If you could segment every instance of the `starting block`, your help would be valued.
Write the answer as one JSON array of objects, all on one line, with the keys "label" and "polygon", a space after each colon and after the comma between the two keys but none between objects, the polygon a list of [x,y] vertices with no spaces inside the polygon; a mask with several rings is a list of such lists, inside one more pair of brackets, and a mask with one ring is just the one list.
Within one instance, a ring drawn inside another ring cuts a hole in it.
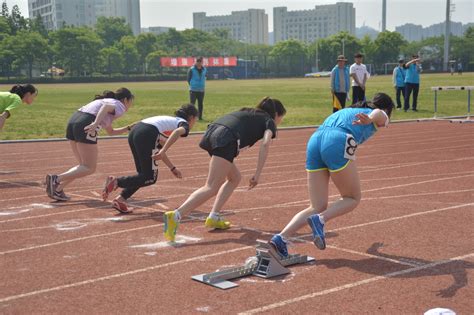
[{"label": "starting block", "polygon": [[192,279],[221,289],[230,289],[238,286],[238,284],[227,280],[239,278],[252,275],[264,278],[270,278],[291,273],[287,266],[315,261],[315,258],[304,255],[295,254],[291,255],[287,258],[282,259],[272,246],[267,242],[261,240],[257,240],[256,255],[255,257],[250,257],[244,265],[210,273],[192,276]]}]

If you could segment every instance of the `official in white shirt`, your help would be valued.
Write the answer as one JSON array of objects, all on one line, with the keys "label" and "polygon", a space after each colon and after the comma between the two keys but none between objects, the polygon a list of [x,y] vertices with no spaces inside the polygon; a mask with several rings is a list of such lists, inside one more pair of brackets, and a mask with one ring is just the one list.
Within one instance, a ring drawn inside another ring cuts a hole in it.
[{"label": "official in white shirt", "polygon": [[370,76],[365,65],[362,63],[363,55],[359,53],[354,55],[355,63],[350,66],[350,75],[352,78],[352,104],[365,100],[366,82],[369,76]]}]

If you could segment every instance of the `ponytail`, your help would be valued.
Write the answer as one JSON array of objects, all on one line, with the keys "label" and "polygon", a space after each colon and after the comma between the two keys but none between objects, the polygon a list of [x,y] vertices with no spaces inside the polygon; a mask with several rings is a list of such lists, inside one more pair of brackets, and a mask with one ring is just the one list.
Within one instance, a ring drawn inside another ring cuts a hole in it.
[{"label": "ponytail", "polygon": [[95,95],[94,100],[109,98],[120,100],[127,99],[129,100],[134,98],[134,95],[126,88],[120,88],[115,92],[107,90],[106,90],[100,95]]},{"label": "ponytail", "polygon": [[286,114],[286,110],[282,103],[277,99],[273,99],[267,96],[267,97],[263,98],[256,107],[252,109],[248,108],[242,108],[241,111],[259,111],[266,112],[272,119],[276,119],[276,115],[280,116],[284,116]]},{"label": "ponytail", "polygon": [[352,108],[366,108],[377,109],[375,108],[382,110],[386,112],[388,117],[390,117],[394,106],[393,99],[392,101],[391,97],[384,93],[376,93],[371,101],[364,101],[358,102],[350,106]]},{"label": "ponytail", "polygon": [[95,95],[94,100],[102,99],[107,98],[111,98],[115,99],[115,93],[112,91],[106,90],[100,95]]},{"label": "ponytail", "polygon": [[198,115],[198,111],[194,105],[190,104],[184,104],[176,111],[175,112],[175,116],[178,117],[185,119],[187,121],[188,121],[193,117],[197,117]]},{"label": "ponytail", "polygon": [[17,94],[22,100],[26,93],[34,94],[38,94],[38,90],[31,84],[28,84],[24,85],[15,85],[11,88],[10,93],[12,93]]}]

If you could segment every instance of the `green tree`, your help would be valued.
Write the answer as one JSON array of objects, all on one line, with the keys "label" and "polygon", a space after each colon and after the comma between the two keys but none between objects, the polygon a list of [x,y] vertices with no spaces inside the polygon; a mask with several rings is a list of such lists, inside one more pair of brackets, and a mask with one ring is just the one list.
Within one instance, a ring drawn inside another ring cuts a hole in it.
[{"label": "green tree", "polygon": [[0,43],[0,66],[2,75],[7,77],[9,79],[12,74],[13,67],[12,66],[16,58],[16,56],[15,52],[11,49],[12,45],[12,44],[9,43],[11,39],[7,35]]},{"label": "green tree", "polygon": [[27,19],[22,16],[20,11],[18,5],[13,5],[11,15],[9,16],[10,26],[12,30],[12,33],[15,34],[18,32],[29,29],[28,28],[27,21]]},{"label": "green tree", "polygon": [[87,72],[91,73],[95,71],[96,60],[103,43],[97,34],[92,30],[86,27],[76,28],[66,27],[52,33],[53,47],[56,54],[56,62],[73,75],[78,76]]},{"label": "green tree", "polygon": [[124,36],[117,45],[118,50],[120,51],[124,59],[124,65],[123,69],[125,74],[128,76],[130,73],[135,72],[138,66],[139,56],[136,46],[136,42],[135,37],[131,36]]},{"label": "green tree", "polygon": [[[272,59],[272,63],[277,72],[284,75],[300,75],[304,74],[305,70],[306,56],[306,48],[304,43],[297,40],[291,39],[284,41],[278,42],[272,49],[269,54]],[[282,74],[280,70],[284,70]]]},{"label": "green tree", "polygon": [[42,18],[41,15],[38,14],[34,19],[29,20],[29,30],[40,34],[45,38],[49,37],[48,36],[48,32],[45,26]]},{"label": "green tree", "polygon": [[166,56],[166,52],[159,50],[152,52],[146,57],[146,61],[148,69],[149,72],[153,73],[157,73],[162,71],[161,65],[160,63],[161,57]]},{"label": "green tree", "polygon": [[143,71],[146,75],[146,67],[145,65],[147,56],[155,50],[156,43],[157,43],[157,36],[151,33],[142,33],[136,37],[136,46],[139,56],[139,64],[143,67]]},{"label": "green tree", "polygon": [[326,70],[331,70],[336,63],[337,56],[343,53],[350,62],[356,52],[363,52],[359,39],[349,33],[344,31],[321,40],[318,43],[319,47],[320,67]]},{"label": "green tree", "polygon": [[11,29],[9,24],[7,18],[0,16],[0,41],[5,37],[11,34]]},{"label": "green tree", "polygon": [[407,44],[407,41],[403,38],[401,34],[397,32],[386,31],[378,33],[377,37],[374,42],[374,48],[375,48],[373,57],[375,64],[381,67],[385,63],[389,62],[396,63],[400,57],[401,47]]},{"label": "green tree", "polygon": [[114,47],[108,47],[101,49],[99,54],[100,66],[100,70],[104,73],[108,73],[110,77],[114,73],[121,73],[123,69],[124,63],[124,59],[121,53],[118,48],[113,46]]},{"label": "green tree", "polygon": [[34,66],[46,61],[50,50],[49,49],[47,41],[38,33],[22,31],[19,31],[17,35],[10,37],[7,46],[15,55],[15,59],[13,62],[13,69],[26,69],[29,78],[32,79],[32,71]]},{"label": "green tree", "polygon": [[107,47],[119,42],[123,36],[129,36],[133,35],[131,28],[126,22],[124,18],[120,17],[99,17],[95,26],[95,29],[97,33]]}]

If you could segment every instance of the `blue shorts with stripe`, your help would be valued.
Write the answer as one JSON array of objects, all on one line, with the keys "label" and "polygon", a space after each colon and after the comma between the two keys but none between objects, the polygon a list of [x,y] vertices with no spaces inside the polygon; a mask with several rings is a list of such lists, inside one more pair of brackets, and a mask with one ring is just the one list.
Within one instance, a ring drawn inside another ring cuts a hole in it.
[{"label": "blue shorts with stripe", "polygon": [[306,159],[306,168],[308,172],[312,172],[322,170],[328,170],[331,172],[335,172],[343,170],[348,165],[350,161],[355,159],[355,152],[357,145],[353,137],[342,129],[336,128],[329,128],[325,128],[319,129],[313,134],[307,144]]}]

